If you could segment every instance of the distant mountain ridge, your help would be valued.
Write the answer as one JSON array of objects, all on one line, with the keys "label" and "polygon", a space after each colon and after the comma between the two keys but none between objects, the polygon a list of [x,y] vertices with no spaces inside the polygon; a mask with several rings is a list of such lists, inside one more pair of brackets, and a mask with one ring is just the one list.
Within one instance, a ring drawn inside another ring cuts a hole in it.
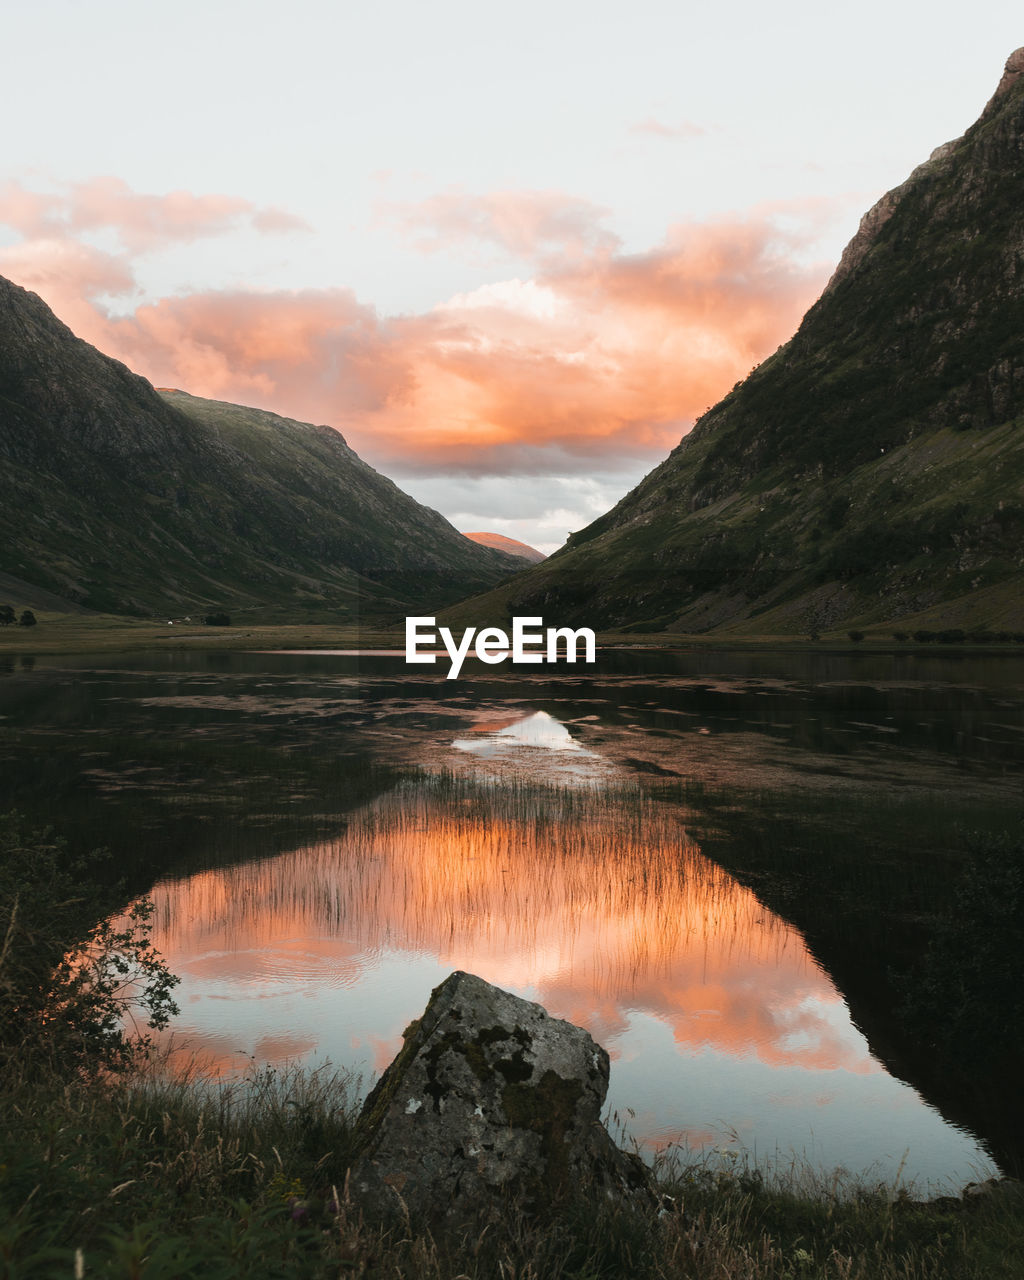
[{"label": "distant mountain ridge", "polygon": [[795,336],[706,414],[670,456],[608,513],[574,536],[548,560],[472,606],[474,614],[542,613],[579,624],[652,630],[784,633],[893,622],[1022,628],[1024,612],[1024,49],[1012,55],[995,95],[966,135],[944,146],[868,213],[822,297],[809,309]]},{"label": "distant mountain ridge", "polygon": [[522,562],[464,539],[440,514],[420,505],[359,458],[336,430],[169,390],[159,395],[147,381],[76,337],[37,296],[0,277],[0,456],[4,473],[4,500],[0,507],[0,572],[91,609],[145,615],[200,609],[256,610],[260,617],[394,618],[407,611],[434,608],[498,582],[523,566]]},{"label": "distant mountain ridge", "polygon": [[497,533],[484,532],[466,532],[464,536],[483,546],[487,546],[531,563],[539,563],[546,558],[544,554],[531,546],[522,542]]}]

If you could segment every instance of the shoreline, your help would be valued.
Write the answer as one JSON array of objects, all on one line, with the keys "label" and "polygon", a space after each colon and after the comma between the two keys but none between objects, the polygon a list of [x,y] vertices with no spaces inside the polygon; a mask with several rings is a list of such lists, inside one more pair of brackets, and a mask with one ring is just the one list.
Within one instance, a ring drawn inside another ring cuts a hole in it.
[{"label": "shoreline", "polygon": [[[147,650],[330,651],[335,650],[404,652],[403,625],[362,627],[324,623],[296,623],[238,624],[222,627],[189,622],[159,622],[108,615],[57,614],[38,611],[36,626],[26,627],[16,624],[0,628],[0,655],[20,656],[130,652]],[[597,630],[597,649],[644,652],[718,651],[935,656],[1024,655],[1024,644],[1009,642],[982,643],[969,641],[945,643],[894,640],[891,634],[865,632],[863,640],[854,642],[844,630],[812,639],[795,635],[688,633],[649,633],[640,641],[635,633]]]}]

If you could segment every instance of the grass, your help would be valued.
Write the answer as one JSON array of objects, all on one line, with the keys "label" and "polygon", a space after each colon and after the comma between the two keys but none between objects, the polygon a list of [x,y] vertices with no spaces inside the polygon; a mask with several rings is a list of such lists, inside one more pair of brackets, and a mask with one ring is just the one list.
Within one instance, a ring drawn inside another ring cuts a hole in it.
[{"label": "grass", "polygon": [[208,627],[201,622],[187,623],[180,619],[168,626],[168,620],[138,620],[110,614],[61,614],[36,610],[37,626],[28,629],[19,625],[0,627],[0,654],[56,654],[124,652],[155,649],[202,649],[357,648],[401,647],[403,640],[400,632],[320,623],[286,625],[247,623],[244,612],[234,614],[232,627]]},{"label": "grass", "polygon": [[511,1213],[500,1229],[449,1235],[424,1222],[391,1232],[362,1221],[346,1200],[345,1179],[356,1112],[356,1082],[325,1067],[315,1071],[252,1069],[244,1080],[227,1083],[186,1077],[169,1080],[151,1065],[128,1078],[92,1086],[32,1077],[27,1069],[2,1084],[6,1123],[0,1136],[0,1277],[40,1280],[74,1275],[175,1280],[197,1277],[401,1277],[410,1280],[528,1280],[592,1280],[761,1277],[771,1280],[1010,1280],[1024,1268],[1024,1208],[1018,1184],[1004,1184],[920,1203],[906,1190],[812,1178],[800,1169],[766,1174],[745,1162],[666,1158],[656,1171],[661,1206],[649,1212],[629,1212],[580,1197],[545,1218],[529,1220]]},{"label": "grass", "polygon": [[[403,627],[355,626],[327,623],[286,624],[247,622],[244,613],[235,613],[230,627],[210,627],[198,622],[139,620],[111,614],[65,614],[36,610],[37,625],[28,629],[19,625],[0,627],[0,662],[6,654],[23,662],[37,655],[107,654],[159,650],[173,650],[382,649],[405,651]],[[918,614],[904,621],[868,626],[863,643],[851,642],[847,625],[811,636],[791,630],[757,631],[748,623],[741,629],[694,633],[637,628],[599,630],[598,646],[662,649],[782,650],[804,652],[986,653],[1023,652],[1019,644],[990,644],[924,645],[894,640],[893,629],[970,624],[973,596]],[[456,627],[482,625],[486,618],[474,615],[471,604],[459,608]],[[1016,605],[1004,611],[1011,622],[1020,623]],[[450,610],[441,621],[456,616]]]}]

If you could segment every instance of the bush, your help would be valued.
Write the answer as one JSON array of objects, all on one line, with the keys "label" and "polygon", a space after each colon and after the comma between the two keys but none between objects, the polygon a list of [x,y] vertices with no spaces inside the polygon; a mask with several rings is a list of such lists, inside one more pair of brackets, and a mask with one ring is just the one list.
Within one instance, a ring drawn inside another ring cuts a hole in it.
[{"label": "bush", "polygon": [[865,639],[865,633],[859,630],[851,630],[847,633],[850,640],[855,643],[859,643]]},{"label": "bush", "polygon": [[210,614],[205,616],[204,621],[205,625],[212,626],[231,626],[231,620],[230,616],[222,612]]},{"label": "bush", "polygon": [[87,1074],[124,1068],[149,1044],[145,1035],[138,1035],[137,1018],[141,1013],[151,1029],[161,1028],[177,1010],[170,995],[178,979],[170,973],[149,940],[152,903],[146,898],[137,900],[118,918],[113,918],[119,904],[117,889],[102,884],[102,867],[108,856],[100,851],[81,859],[71,858],[64,842],[47,830],[28,831],[17,814],[0,816],[0,1074],[11,1064],[51,1066],[66,1074]]}]

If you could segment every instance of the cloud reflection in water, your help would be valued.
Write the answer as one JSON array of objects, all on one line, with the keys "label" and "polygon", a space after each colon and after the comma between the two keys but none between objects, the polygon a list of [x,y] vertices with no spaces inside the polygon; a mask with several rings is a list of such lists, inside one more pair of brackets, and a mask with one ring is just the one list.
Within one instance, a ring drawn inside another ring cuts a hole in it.
[{"label": "cloud reflection in water", "polygon": [[[402,1027],[421,1011],[431,988],[453,969],[464,969],[540,1002],[555,1015],[586,1026],[614,1058],[612,1105],[638,1109],[637,1132],[655,1146],[684,1135],[702,1142],[718,1123],[736,1124],[747,1141],[783,1147],[797,1135],[828,1134],[828,1163],[868,1164],[902,1123],[908,1133],[948,1130],[907,1086],[890,1078],[872,1058],[832,982],[809,955],[801,935],[702,853],[686,834],[683,812],[624,783],[597,788],[608,763],[579,745],[554,717],[540,712],[481,725],[454,744],[484,762],[482,776],[435,776],[409,780],[352,815],[346,830],[333,840],[156,886],[157,944],[183,979],[183,1029],[229,1069],[237,1069],[235,1049],[253,1053],[261,1041],[310,1045],[337,1062],[380,1070],[398,1048]],[[486,766],[526,756],[528,772],[512,785]],[[949,1129],[950,1141],[970,1149],[956,1158],[977,1159],[977,1147]],[[585,769],[565,778],[551,762],[580,761]],[[877,1118],[872,1137],[864,1108]],[[537,784],[546,773],[556,785]]]}]

